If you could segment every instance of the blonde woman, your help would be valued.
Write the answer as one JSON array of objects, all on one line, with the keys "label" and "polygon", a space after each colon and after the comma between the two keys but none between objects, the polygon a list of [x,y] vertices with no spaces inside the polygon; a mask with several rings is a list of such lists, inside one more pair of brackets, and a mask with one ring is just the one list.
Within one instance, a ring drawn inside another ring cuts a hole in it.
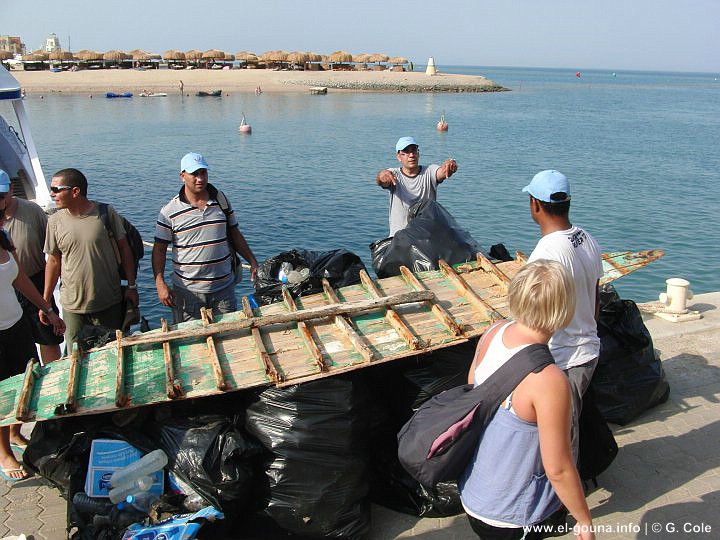
[{"label": "blonde woman", "polygon": [[[462,503],[474,531],[482,539],[503,540],[544,538],[540,525],[565,506],[577,521],[575,536],[584,540],[593,540],[592,521],[570,447],[571,398],[568,380],[554,363],[537,373],[530,373],[506,399],[488,425],[478,445],[473,459],[459,482]],[[512,321],[502,323],[489,330],[487,338],[480,343],[468,376],[468,382],[477,386],[496,369],[524,347],[533,344],[547,344],[551,336],[570,322],[574,314],[575,290],[571,276],[561,264],[546,260],[538,260],[524,266],[513,279],[509,288],[508,298]]]}]

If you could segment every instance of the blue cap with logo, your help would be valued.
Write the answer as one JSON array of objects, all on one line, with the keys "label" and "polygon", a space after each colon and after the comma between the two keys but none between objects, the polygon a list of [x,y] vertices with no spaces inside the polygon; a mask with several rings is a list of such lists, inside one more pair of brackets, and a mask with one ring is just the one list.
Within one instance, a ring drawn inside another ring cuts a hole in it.
[{"label": "blue cap with logo", "polygon": [[413,137],[406,136],[408,137],[402,137],[397,141],[396,146],[396,152],[403,150],[411,145],[419,146]]},{"label": "blue cap with logo", "polygon": [[[563,174],[556,170],[545,170],[536,174],[528,185],[521,190],[528,193],[534,198],[541,201],[549,203],[560,203],[570,201],[570,186],[567,177]],[[558,198],[552,198],[551,196],[557,193],[562,193],[566,196]]]},{"label": "blue cap with logo", "polygon": [[11,184],[9,176],[4,170],[0,169],[0,193],[8,193],[10,190],[10,186]]},{"label": "blue cap with logo", "polygon": [[190,152],[185,155],[181,160],[181,172],[186,172],[191,174],[195,172],[200,169],[210,169],[205,159],[201,154],[194,152]]}]

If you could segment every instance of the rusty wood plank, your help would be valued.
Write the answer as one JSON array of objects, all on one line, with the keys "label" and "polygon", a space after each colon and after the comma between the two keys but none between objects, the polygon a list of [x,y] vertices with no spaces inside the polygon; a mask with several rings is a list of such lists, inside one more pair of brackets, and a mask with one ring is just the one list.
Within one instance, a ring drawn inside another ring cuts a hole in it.
[{"label": "rusty wood plank", "polygon": [[[406,343],[408,348],[412,350],[416,350],[420,348],[420,340],[401,319],[395,310],[388,306],[386,309],[385,318],[387,321]],[[377,286],[369,276],[365,270],[361,270],[360,273],[361,282],[375,299],[385,298],[379,290]],[[430,292],[433,296],[430,298],[425,298],[422,300],[429,300],[434,297],[434,293],[430,291],[416,291],[416,295],[425,292]]]},{"label": "rusty wood plank", "polygon": [[[323,358],[322,354],[313,337],[307,323],[303,321],[298,321],[297,324],[298,330],[302,338],[309,350],[315,364],[320,370],[322,372],[327,371],[328,368]],[[297,312],[297,307],[294,300],[286,287],[282,287],[282,294],[284,301],[290,312]]]},{"label": "rusty wood plank", "polygon": [[61,406],[62,414],[72,413],[76,411],[77,406],[77,402],[76,398],[81,360],[81,352],[77,344],[78,343],[73,343],[70,359],[68,384],[67,387],[66,399],[63,405]]},{"label": "rusty wood plank", "polygon": [[[182,389],[182,382],[176,379],[175,375],[170,342],[166,341],[162,342],[163,350],[165,376],[166,396],[171,399],[176,399],[184,397],[184,393]],[[161,326],[162,332],[167,333],[169,330],[169,326],[167,321],[165,318],[161,318]]]},{"label": "rusty wood plank", "polygon": [[[350,315],[367,312],[391,306],[425,301],[434,298],[434,293],[430,291],[416,291],[356,302],[336,304],[284,313],[279,313],[235,321],[215,323],[201,327],[188,328],[173,330],[163,334],[153,332],[135,336],[128,336],[124,338],[125,346],[154,344],[177,339],[188,339],[202,337],[264,326],[331,317],[339,314]],[[110,344],[100,349],[115,345]]]},{"label": "rusty wood plank", "polygon": [[37,359],[32,358],[28,361],[24,375],[21,389],[15,412],[15,419],[22,422],[30,420],[31,416],[29,409],[30,401],[32,395],[36,377],[35,374],[35,367],[38,363]]},{"label": "rusty wood plank", "polygon": [[[251,333],[254,343],[259,355],[267,376],[274,384],[278,384],[284,380],[282,376],[274,365],[262,339],[260,328],[253,327],[251,329]],[[253,310],[247,297],[243,295],[242,300],[243,312],[248,319],[255,317]]]},{"label": "rusty wood plank", "polygon": [[[225,391],[228,387],[224,377],[217,353],[213,336],[209,335],[206,339],[208,354],[208,359],[211,365],[212,371],[216,381],[216,386],[218,390]],[[210,325],[212,321],[212,312],[205,308],[201,308],[201,316],[204,327]]]},{"label": "rusty wood plank", "polygon": [[[450,313],[439,304],[434,301],[428,301],[427,303],[431,308],[432,312],[441,323],[455,336],[459,336],[463,335],[463,330]],[[426,286],[420,282],[416,276],[405,266],[401,266],[400,269],[402,275],[409,284],[417,290],[428,290]]]},{"label": "rusty wood plank", "polygon": [[486,317],[492,321],[499,320],[503,318],[496,310],[476,294],[469,286],[461,276],[457,274],[453,268],[445,261],[440,259],[438,263],[441,270],[451,283],[458,291],[463,296],[472,304],[483,312]]},{"label": "rusty wood plank", "polygon": [[[357,333],[350,320],[344,316],[335,316],[335,322],[338,327],[348,338],[358,353],[363,357],[366,362],[370,362],[374,360],[376,356],[374,352],[369,346],[366,340]],[[322,283],[325,294],[331,303],[340,303],[340,300],[326,278],[322,278]]]},{"label": "rusty wood plank", "polygon": [[481,252],[477,252],[476,257],[477,261],[482,269],[494,276],[503,288],[505,292],[507,292],[511,279],[488,258]]},{"label": "rusty wood plank", "polygon": [[116,338],[117,356],[115,390],[115,406],[121,408],[127,406],[129,399],[125,392],[125,373],[124,350],[124,346],[122,341],[123,335],[122,330],[116,330]]}]

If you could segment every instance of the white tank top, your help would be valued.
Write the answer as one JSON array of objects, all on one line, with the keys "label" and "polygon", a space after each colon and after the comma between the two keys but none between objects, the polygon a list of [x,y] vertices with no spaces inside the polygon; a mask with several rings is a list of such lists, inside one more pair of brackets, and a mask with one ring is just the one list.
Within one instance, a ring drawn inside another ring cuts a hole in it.
[{"label": "white tank top", "polygon": [[11,327],[19,321],[23,314],[22,309],[17,299],[13,285],[18,273],[18,266],[13,256],[9,254],[9,260],[4,263],[0,263],[0,330],[5,330]]}]

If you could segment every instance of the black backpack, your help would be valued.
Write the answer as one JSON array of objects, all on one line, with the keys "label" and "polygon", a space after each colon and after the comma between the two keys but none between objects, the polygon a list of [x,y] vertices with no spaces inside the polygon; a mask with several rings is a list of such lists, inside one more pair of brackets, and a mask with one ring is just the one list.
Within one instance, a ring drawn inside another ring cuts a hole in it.
[{"label": "black backpack", "polygon": [[[139,266],[139,261],[144,255],[144,246],[142,238],[136,227],[120,214],[118,214],[125,230],[126,238],[131,250],[135,267],[136,277]],[[107,231],[113,245],[118,263],[118,269],[121,281],[128,279],[122,266],[116,239],[109,222],[108,207],[108,203],[98,203],[99,215]]]}]

